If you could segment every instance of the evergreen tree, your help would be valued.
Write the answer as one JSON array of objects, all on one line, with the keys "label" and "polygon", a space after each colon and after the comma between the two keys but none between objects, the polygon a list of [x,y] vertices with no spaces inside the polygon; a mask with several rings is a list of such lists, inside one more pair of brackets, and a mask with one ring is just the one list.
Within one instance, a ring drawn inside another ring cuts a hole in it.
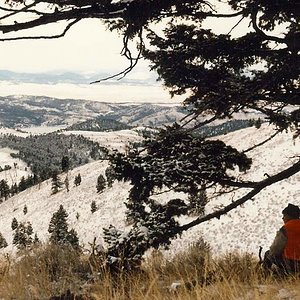
[{"label": "evergreen tree", "polygon": [[76,177],[75,175],[74,184],[76,186],[77,186],[81,184],[81,177],[80,172]]},{"label": "evergreen tree", "polygon": [[72,228],[72,229],[68,231],[67,237],[67,241],[74,249],[79,250],[80,248],[79,244],[79,240],[77,232]]},{"label": "evergreen tree", "polygon": [[91,206],[91,212],[93,213],[97,211],[98,209],[95,201],[92,201]]},{"label": "evergreen tree", "polygon": [[198,190],[193,193],[191,193],[188,199],[189,203],[189,208],[188,206],[189,211],[189,215],[198,216],[204,215],[205,209],[206,203],[207,205],[208,200],[206,192],[205,187],[202,189]]},{"label": "evergreen tree", "polygon": [[36,232],[34,236],[33,242],[35,245],[40,243],[40,241]]},{"label": "evergreen tree", "polygon": [[0,182],[0,196],[2,200],[4,198],[6,200],[7,200],[10,194],[10,189],[8,184],[6,180],[2,179]]},{"label": "evergreen tree", "polygon": [[70,160],[68,156],[63,156],[62,159],[61,164],[61,168],[63,172],[67,172],[69,170],[70,166]]},{"label": "evergreen tree", "polygon": [[100,193],[105,189],[106,185],[106,181],[103,175],[100,174],[97,179],[97,186],[96,184],[97,193]]},{"label": "evergreen tree", "polygon": [[25,203],[23,210],[24,215],[26,215],[28,211],[27,205]]},{"label": "evergreen tree", "polygon": [[68,215],[66,211],[61,204],[58,210],[58,211],[54,213],[51,219],[49,224],[48,231],[50,234],[50,241],[53,243],[60,245],[66,245],[70,244],[75,249],[79,248],[79,246],[78,237],[76,231],[74,229],[68,230],[68,226],[67,219]]},{"label": "evergreen tree", "polygon": [[67,219],[68,215],[66,211],[63,207],[64,206],[60,205],[59,210],[53,214],[49,224],[48,231],[51,235],[50,236],[50,241],[58,244],[62,244],[66,242],[67,239],[68,229]]},{"label": "evergreen tree", "polygon": [[18,222],[16,218],[14,217],[12,220],[11,226],[12,230],[15,230],[18,226]]},{"label": "evergreen tree", "polygon": [[3,248],[7,247],[8,245],[6,240],[0,232],[0,249]]},{"label": "evergreen tree", "polygon": [[64,182],[67,192],[69,192],[69,180],[68,175],[67,175],[64,181]]},{"label": "evergreen tree", "polygon": [[27,184],[24,176],[22,176],[20,181],[18,187],[19,192],[23,191],[27,188]]},{"label": "evergreen tree", "polygon": [[11,187],[10,192],[11,196],[13,196],[18,193],[18,187],[16,183],[14,183]]},{"label": "evergreen tree", "polygon": [[55,171],[54,173],[53,171],[52,178],[52,184],[51,186],[52,194],[55,194],[59,192],[59,191],[62,187],[63,183],[61,181],[57,171]]},{"label": "evergreen tree", "polygon": [[106,168],[105,173],[106,178],[108,187],[112,187],[112,185],[115,179],[115,175],[114,168],[110,166]]},{"label": "evergreen tree", "polygon": [[29,221],[25,224],[26,223],[20,223],[16,229],[14,235],[13,240],[13,244],[16,245],[19,250],[22,250],[27,248],[31,245],[33,241],[31,235],[32,237],[33,231],[32,227]]}]

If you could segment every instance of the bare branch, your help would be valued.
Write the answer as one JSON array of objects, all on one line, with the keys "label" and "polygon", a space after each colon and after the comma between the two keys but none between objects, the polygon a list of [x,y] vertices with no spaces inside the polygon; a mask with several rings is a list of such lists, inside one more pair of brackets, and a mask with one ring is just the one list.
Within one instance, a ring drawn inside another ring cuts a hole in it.
[{"label": "bare branch", "polygon": [[120,80],[125,77],[128,73],[132,71],[132,69],[136,66],[142,55],[143,48],[144,42],[143,44],[142,31],[143,33],[142,27],[139,31],[138,35],[139,39],[139,44],[138,48],[139,50],[138,54],[136,58],[133,58],[130,50],[128,46],[129,37],[126,33],[123,38],[123,44],[124,46],[121,53],[124,56],[130,61],[130,65],[125,69],[122,71],[118,73],[99,80],[94,81],[89,84],[92,84],[99,83],[113,78],[120,77],[116,80]]},{"label": "bare branch", "polygon": [[30,40],[35,39],[33,40],[44,39],[54,39],[58,38],[63,37],[72,26],[81,20],[82,19],[76,19],[68,24],[65,28],[63,32],[57,35],[49,36],[28,36],[18,37],[8,38],[0,39],[0,41],[7,41],[24,40]]},{"label": "bare branch", "polygon": [[245,17],[243,15],[242,17],[231,29],[227,34],[228,35],[230,35],[233,30],[240,24]]},{"label": "bare branch", "polygon": [[280,38],[275,36],[272,36],[268,35],[261,30],[257,24],[257,19],[258,9],[256,9],[252,12],[251,16],[251,20],[253,25],[253,27],[256,32],[267,40],[275,41],[276,42],[280,43],[284,43],[286,42],[284,38]]},{"label": "bare branch", "polygon": [[278,134],[283,131],[280,129],[278,130],[276,130],[274,134],[273,134],[263,141],[243,151],[242,152],[242,153],[246,153],[249,152],[258,147],[261,146],[266,143],[272,139]]}]

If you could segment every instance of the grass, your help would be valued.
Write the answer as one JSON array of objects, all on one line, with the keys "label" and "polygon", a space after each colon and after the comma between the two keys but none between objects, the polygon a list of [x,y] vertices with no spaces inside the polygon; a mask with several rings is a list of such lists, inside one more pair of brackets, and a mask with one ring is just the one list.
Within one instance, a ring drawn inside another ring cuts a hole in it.
[{"label": "grass", "polygon": [[290,278],[280,279],[270,276],[266,277],[260,272],[256,258],[249,254],[229,253],[219,258],[212,258],[209,247],[201,239],[196,243],[192,244],[188,250],[178,254],[171,259],[166,259],[159,250],[154,252],[144,261],[141,271],[130,274],[120,274],[114,277],[102,268],[103,260],[99,257],[92,257],[75,251],[69,248],[63,248],[52,245],[42,245],[31,250],[19,253],[18,257],[12,258],[4,255],[0,260],[0,300],[11,300],[33,300],[51,299],[51,297],[66,294],[68,290],[72,293],[73,297],[63,299],[94,300],[123,300],[127,299],[138,300],[142,299],[161,300],[175,299],[182,300],[197,299],[204,300],[253,300],[290,299],[300,299],[299,278]]}]

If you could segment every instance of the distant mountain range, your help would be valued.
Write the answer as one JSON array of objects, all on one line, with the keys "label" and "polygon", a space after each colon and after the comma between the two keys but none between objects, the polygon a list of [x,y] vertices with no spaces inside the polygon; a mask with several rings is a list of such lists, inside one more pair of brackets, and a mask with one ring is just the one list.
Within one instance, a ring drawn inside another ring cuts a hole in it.
[{"label": "distant mountain range", "polygon": [[158,127],[170,124],[181,119],[186,114],[180,106],[156,104],[129,104],[108,103],[84,100],[64,99],[59,99],[41,96],[7,96],[5,97],[0,97],[0,124],[5,127],[14,128],[20,127],[43,126],[69,126],[101,116],[114,121],[123,123],[127,126],[147,126]]},{"label": "distant mountain range", "polygon": [[[58,72],[30,73],[16,72],[5,70],[0,70],[0,81],[9,81],[15,83],[26,83],[49,84],[65,83],[80,84],[89,84],[92,82],[111,76],[113,74],[102,72],[104,73],[100,73],[88,75],[84,75],[79,73],[71,72]],[[156,85],[156,75],[152,75],[148,78],[144,79],[133,79],[123,78],[122,81],[103,81],[102,84],[105,85],[117,84],[144,85],[142,86]]]}]

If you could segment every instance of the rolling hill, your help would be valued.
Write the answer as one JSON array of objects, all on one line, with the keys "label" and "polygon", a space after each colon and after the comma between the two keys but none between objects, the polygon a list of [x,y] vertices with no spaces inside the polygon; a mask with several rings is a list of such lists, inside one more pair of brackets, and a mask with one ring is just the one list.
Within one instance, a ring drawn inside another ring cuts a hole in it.
[{"label": "rolling hill", "polygon": [[[103,243],[102,236],[102,228],[112,224],[121,229],[127,230],[124,217],[125,207],[124,202],[127,196],[130,186],[128,182],[115,182],[111,188],[106,188],[100,195],[96,191],[96,182],[99,174],[103,174],[107,166],[107,161],[96,161],[74,169],[69,173],[70,189],[68,193],[65,188],[55,195],[51,195],[51,181],[49,180],[20,193],[0,204],[0,231],[10,245],[1,251],[11,253],[17,249],[12,245],[13,232],[11,228],[11,222],[14,217],[20,222],[31,222],[34,231],[42,241],[46,241],[49,236],[47,230],[52,215],[62,204],[68,213],[69,228],[73,228],[78,232],[81,244],[86,250],[95,236],[98,243]],[[245,251],[253,253],[257,253],[259,246],[263,246],[265,251],[269,246],[276,232],[281,226],[281,210],[289,203],[300,205],[300,193],[299,189],[300,173],[284,181],[267,188],[252,200],[224,216],[219,220],[212,220],[196,227],[184,233],[181,238],[175,239],[166,254],[171,255],[184,249],[191,243],[202,237],[211,245],[214,254],[220,254],[229,251]],[[251,170],[242,176],[246,179],[261,180],[266,172],[271,175],[282,169],[299,154],[299,140],[292,140],[292,132],[279,134],[268,144],[254,150],[250,156],[257,158]],[[222,136],[223,140],[242,150],[252,146],[255,142],[262,141],[274,129],[264,124],[259,130],[253,127],[239,130]],[[206,208],[206,212],[210,212],[240,196],[239,192],[232,194],[225,194],[217,198],[211,199]],[[74,177],[79,173],[81,174],[82,182],[80,186],[73,186]],[[157,196],[158,201],[175,196],[172,192]],[[98,208],[97,212],[91,213],[91,204],[94,200]],[[191,221],[191,217],[185,217],[181,222]],[[28,211],[24,216],[23,209],[26,204]],[[62,174],[62,181],[67,174]]]}]

